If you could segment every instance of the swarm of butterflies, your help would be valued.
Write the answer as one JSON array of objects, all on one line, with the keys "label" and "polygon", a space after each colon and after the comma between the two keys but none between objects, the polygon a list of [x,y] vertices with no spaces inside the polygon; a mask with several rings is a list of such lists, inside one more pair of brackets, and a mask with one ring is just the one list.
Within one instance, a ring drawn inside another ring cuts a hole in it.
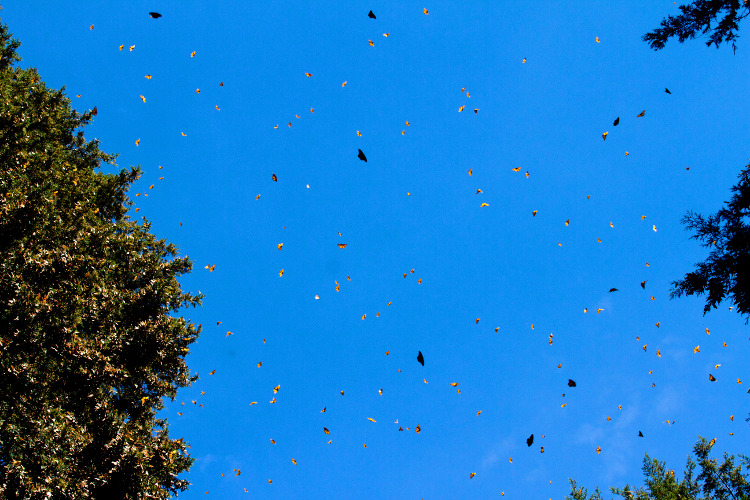
[{"label": "swarm of butterflies", "polygon": [[[423,368],[428,360],[420,349],[412,359]],[[366,154],[363,150],[358,148],[356,152],[356,158],[364,163],[369,162]],[[524,439],[528,448],[533,446],[535,442],[535,436],[533,433]],[[268,402],[268,404],[276,404],[276,399],[275,395],[280,391],[281,386],[278,385],[272,388],[274,396]],[[574,380],[568,379],[567,385],[568,389],[577,390],[578,385]],[[636,119],[645,117],[647,110],[643,110],[638,113],[634,113],[630,116]],[[150,18],[157,20],[161,18],[162,14],[155,12],[148,12]],[[613,130],[620,125],[620,117],[618,116],[612,122]],[[322,427],[321,432],[326,436],[330,436],[332,431],[326,427]],[[606,141],[611,131],[607,130],[602,132],[601,136],[603,141]],[[213,272],[216,266],[213,264],[208,264],[203,267],[210,272]],[[373,20],[377,19],[376,14],[371,10],[367,13],[367,17]],[[337,247],[342,250],[346,249],[348,243],[337,243]],[[271,173],[271,182],[278,182],[278,177],[276,173]],[[634,437],[644,438],[643,431],[637,430],[637,434],[634,433]],[[412,269],[402,274],[405,279],[409,274],[414,274],[416,270]],[[462,391],[457,387],[461,384],[454,382],[449,385],[453,387],[460,393]],[[422,431],[421,425],[417,424],[413,430],[418,434]],[[712,374],[708,374],[709,382],[714,382],[718,379]],[[465,95],[470,98],[470,93],[463,87],[460,92]],[[614,293],[620,291],[615,286],[609,289],[608,293]],[[640,283],[641,288],[645,291],[647,281],[646,279]],[[398,431],[411,430],[411,427],[407,427],[399,426]],[[486,208],[491,206],[487,203],[483,203],[479,204],[479,208]],[[283,278],[284,274],[284,268],[278,271],[278,277]],[[468,473],[469,479],[472,479],[478,474],[475,472]],[[601,446],[597,446],[594,451],[598,454],[602,452]],[[291,463],[296,466],[298,462],[296,458],[290,458]],[[281,252],[284,244],[280,242],[277,246],[279,252]],[[238,477],[241,473],[239,469],[234,469],[234,475]],[[464,112],[465,106],[463,105],[456,110],[460,113]],[[548,340],[549,344],[555,342],[551,333]],[[313,73],[304,73],[306,78],[313,78]],[[511,170],[516,173],[521,171],[521,167],[516,167]],[[538,212],[536,209],[531,212],[532,217],[536,217]],[[481,108],[473,108],[474,114],[478,114]],[[147,192],[142,193],[137,193],[136,196],[148,196]],[[336,291],[340,291],[340,284],[336,280]],[[264,361],[260,361],[256,364],[258,368],[262,367]],[[700,346],[695,346],[694,353],[700,352]],[[669,89],[665,87],[664,91],[667,95],[672,93]],[[143,95],[140,95],[140,99],[145,103],[147,98]],[[666,420],[665,423],[671,426],[675,421]],[[368,421],[376,423],[375,419],[371,417],[367,417]],[[190,57],[196,57],[196,51],[190,52]],[[527,60],[525,57],[521,59],[521,64],[526,64]],[[519,442],[523,442],[524,436],[518,435]],[[140,137],[134,142],[137,147],[140,143]],[[429,15],[429,11],[424,8],[423,15]],[[641,348],[647,352],[648,346],[644,344]],[[544,453],[544,447],[540,445],[539,452]],[[599,308],[596,311],[597,315],[605,309]],[[148,73],[145,78],[150,80],[153,77]],[[473,169],[469,169],[468,174],[470,177],[473,173]],[[226,336],[228,337],[232,335],[232,331],[227,331]],[[132,51],[136,48],[132,44],[128,49]],[[564,222],[566,226],[570,224],[570,218]],[[657,350],[656,355],[661,358],[661,351]],[[374,42],[369,39],[369,45],[374,47]],[[259,404],[256,400],[249,405],[251,406]],[[530,175],[527,170],[524,175],[528,179]],[[275,439],[270,439],[271,444],[276,445]],[[213,376],[216,372],[215,369],[208,374]],[[278,129],[280,124],[274,124],[273,128]],[[126,45],[120,45],[119,50],[123,50]],[[477,189],[477,195],[482,193],[482,189]],[[363,314],[360,319],[365,320],[367,315]],[[343,81],[342,87],[347,86],[347,81]],[[320,411],[325,414],[326,410],[325,406]],[[595,42],[600,44],[600,39],[596,37]],[[406,127],[410,126],[409,120],[405,122]],[[319,295],[315,295],[315,301],[320,299]],[[513,458],[509,457],[508,462],[513,463]],[[389,37],[390,33],[384,33],[384,37]],[[478,324],[481,318],[476,318],[475,322]],[[652,228],[654,232],[657,231],[655,224]],[[379,389],[379,394],[383,395],[383,390]],[[476,414],[478,416],[482,413],[480,409]],[[360,131],[356,131],[358,136],[362,135]],[[256,200],[262,196],[257,193]],[[94,25],[90,25],[90,29],[94,30]],[[403,129],[402,134],[406,134],[406,129]],[[344,397],[344,390],[339,393]],[[655,327],[659,328],[659,322],[657,322]],[[310,107],[310,112],[313,113],[314,109]],[[268,478],[268,483],[271,484],[272,480]],[[92,112],[96,115],[96,107]],[[181,132],[182,136],[186,136],[185,132]],[[584,309],[584,313],[588,313],[588,309]],[[217,321],[217,326],[221,324],[221,321]],[[385,355],[389,355],[389,351],[385,351]],[[738,378],[736,383],[742,383]],[[195,92],[200,93],[199,87]],[[149,189],[153,189],[154,185],[152,184]],[[495,332],[498,332],[499,328],[495,328]],[[355,152],[352,152],[352,159],[354,156]],[[192,402],[197,405],[197,400]],[[328,440],[329,445],[333,440]],[[223,81],[219,84],[223,87]],[[220,110],[219,105],[215,109]],[[630,155],[626,151],[624,155]],[[421,278],[417,282],[421,284]],[[533,323],[530,329],[534,329]],[[607,421],[612,419],[608,416]],[[292,126],[290,121],[288,127]],[[564,408],[566,404],[560,405]],[[614,227],[611,221],[610,226]],[[350,280],[349,275],[346,280]],[[653,295],[650,300],[654,300]],[[709,333],[708,328],[705,333]],[[716,369],[720,366],[716,364]],[[365,443],[363,447],[368,447]],[[423,382],[427,383],[426,378]],[[162,180],[163,176],[158,179]],[[646,218],[645,214],[642,219]],[[379,311],[376,316],[380,315]],[[136,212],[140,209],[136,208]],[[557,368],[561,368],[560,364]],[[178,415],[182,415],[181,411]],[[225,474],[221,474],[223,478]],[[266,339],[263,339],[264,344]]]}]

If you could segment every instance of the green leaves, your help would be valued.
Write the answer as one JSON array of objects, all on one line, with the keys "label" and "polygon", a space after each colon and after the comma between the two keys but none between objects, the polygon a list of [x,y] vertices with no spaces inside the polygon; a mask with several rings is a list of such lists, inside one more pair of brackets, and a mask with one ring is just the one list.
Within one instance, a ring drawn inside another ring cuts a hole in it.
[{"label": "green leaves", "polygon": [[[634,500],[736,500],[750,498],[750,486],[749,480],[750,458],[740,455],[740,464],[735,466],[735,457],[725,453],[721,465],[716,458],[708,458],[716,440],[709,441],[700,436],[692,451],[697,463],[689,456],[681,481],[677,476],[674,469],[668,469],[666,463],[650,458],[646,453],[643,463],[643,471],[645,478],[645,486],[632,489],[628,484],[623,488],[610,488],[611,492],[625,499]],[[583,500],[600,498],[598,490],[589,498],[585,489],[578,487],[575,480],[571,479],[571,495],[568,499]],[[700,468],[700,474],[694,478],[695,468]]]},{"label": "green leaves", "polygon": [[188,482],[177,478],[193,464],[184,441],[170,439],[167,421],[155,418],[164,397],[174,398],[178,389],[196,380],[186,367],[185,356],[201,328],[172,314],[189,305],[200,305],[201,296],[182,292],[177,278],[191,270],[191,261],[177,256],[177,247],[151,235],[149,222],[138,223],[129,219],[127,189],[142,174],[137,166],[113,174],[98,173],[101,162],[111,163],[115,157],[99,151],[97,141],[86,141],[81,128],[91,121],[93,113],[77,114],[62,91],[47,89],[34,69],[21,70],[12,66],[18,45],[0,25],[0,117],[0,160],[5,167],[0,173],[0,423],[0,492],[10,498],[50,493],[59,498],[163,498],[187,488]]}]

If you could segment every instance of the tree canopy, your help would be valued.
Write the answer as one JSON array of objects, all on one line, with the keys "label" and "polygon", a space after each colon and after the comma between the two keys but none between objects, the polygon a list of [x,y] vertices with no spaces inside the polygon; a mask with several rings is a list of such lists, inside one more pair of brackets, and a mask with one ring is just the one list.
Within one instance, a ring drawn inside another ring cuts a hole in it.
[{"label": "tree canopy", "polygon": [[[645,486],[632,488],[628,484],[623,488],[610,488],[611,492],[629,500],[737,500],[750,498],[750,459],[742,454],[737,458],[733,455],[729,456],[725,453],[721,465],[716,458],[710,458],[711,450],[717,440],[710,441],[700,437],[693,450],[696,461],[688,457],[682,480],[678,480],[673,469],[668,469],[665,462],[650,458],[646,453],[643,462],[643,471],[645,478]],[[589,497],[587,489],[578,486],[575,480],[571,478],[571,494],[565,498],[569,500],[599,500],[603,498],[598,487]],[[700,472],[695,476],[696,466]]]},{"label": "tree canopy", "polygon": [[677,16],[668,16],[661,21],[660,27],[644,35],[642,39],[649,44],[652,49],[657,50],[664,48],[668,40],[673,37],[677,37],[680,43],[698,36],[709,34],[706,46],[714,45],[718,48],[723,43],[731,43],[732,47],[736,50],[735,42],[738,37],[739,22],[750,14],[750,5],[747,1],[731,0],[696,0],[688,5],[683,5],[679,7],[681,14]]},{"label": "tree canopy", "polygon": [[86,141],[82,129],[96,113],[96,109],[81,114],[72,108],[63,91],[46,87],[36,70],[17,67],[19,42],[11,38],[6,26],[0,26],[0,263],[0,498],[163,498],[187,488],[188,482],[177,477],[192,465],[185,440],[170,438],[166,420],[156,418],[164,397],[174,398],[177,390],[196,380],[185,365],[185,357],[201,328],[173,313],[189,305],[199,305],[201,296],[183,292],[176,278],[192,269],[190,259],[177,256],[177,248],[151,234],[148,221],[135,222],[126,214],[131,203],[126,190],[141,175],[138,167],[120,170],[116,175],[97,172],[102,163],[114,165],[114,157],[99,150],[97,140]]},{"label": "tree canopy", "polygon": [[734,305],[738,313],[750,316],[750,228],[746,219],[750,213],[750,163],[739,173],[739,183],[732,188],[733,195],[730,201],[714,215],[705,216],[689,211],[682,220],[687,230],[694,230],[692,238],[701,241],[701,246],[712,249],[707,259],[697,264],[695,271],[686,274],[683,279],[673,282],[671,297],[679,297],[683,295],[706,295],[704,314],[714,308],[727,297]]}]

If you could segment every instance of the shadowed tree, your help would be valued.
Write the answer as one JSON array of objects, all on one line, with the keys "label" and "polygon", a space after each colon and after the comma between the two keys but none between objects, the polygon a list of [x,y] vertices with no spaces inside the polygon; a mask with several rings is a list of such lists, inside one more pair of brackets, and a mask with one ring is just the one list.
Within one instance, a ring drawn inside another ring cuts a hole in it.
[{"label": "shadowed tree", "polygon": [[641,38],[655,50],[661,50],[670,38],[676,37],[681,44],[685,40],[708,34],[707,46],[714,45],[718,48],[722,43],[731,43],[733,50],[737,50],[735,41],[738,37],[737,33],[740,21],[750,14],[750,3],[743,0],[696,0],[688,5],[683,5],[679,7],[681,14],[676,16],[668,16],[661,21],[660,27],[646,34]]},{"label": "shadowed tree", "polygon": [[185,441],[169,437],[167,421],[155,418],[164,397],[174,398],[179,387],[185,387],[198,378],[190,375],[184,359],[201,328],[181,317],[170,315],[185,306],[200,304],[201,297],[182,292],[176,277],[191,270],[190,259],[177,257],[177,248],[149,234],[149,222],[139,224],[129,219],[127,189],[142,174],[137,166],[112,175],[96,172],[102,163],[113,164],[114,157],[99,151],[97,140],[86,141],[82,129],[96,112],[79,113],[72,109],[62,90],[47,89],[35,69],[18,69],[17,41],[11,39],[6,26],[0,26],[0,269],[0,499],[112,499],[165,498],[187,488],[188,482],[177,477],[192,465]]},{"label": "shadowed tree", "polygon": [[704,314],[714,308],[726,298],[736,307],[737,312],[750,318],[750,227],[747,219],[750,214],[750,163],[740,172],[738,184],[732,187],[733,196],[718,213],[705,217],[690,211],[683,217],[682,222],[688,230],[695,231],[691,238],[700,240],[702,246],[712,249],[707,259],[697,264],[695,271],[686,274],[684,279],[672,283],[671,298],[685,295],[706,295]]},{"label": "shadowed tree", "polygon": [[[721,464],[714,458],[708,457],[716,440],[709,441],[700,437],[693,450],[697,464],[689,455],[682,480],[677,480],[674,470],[667,469],[666,464],[650,457],[646,453],[643,463],[643,471],[645,478],[645,487],[631,488],[628,484],[623,488],[610,488],[611,492],[629,500],[750,500],[750,458],[740,455],[738,464],[735,463],[735,455],[729,456],[725,453]],[[586,490],[578,486],[575,480],[570,479],[571,493],[565,500],[599,500],[603,498],[598,489],[589,497]],[[701,471],[694,479],[694,473],[697,466]]]}]

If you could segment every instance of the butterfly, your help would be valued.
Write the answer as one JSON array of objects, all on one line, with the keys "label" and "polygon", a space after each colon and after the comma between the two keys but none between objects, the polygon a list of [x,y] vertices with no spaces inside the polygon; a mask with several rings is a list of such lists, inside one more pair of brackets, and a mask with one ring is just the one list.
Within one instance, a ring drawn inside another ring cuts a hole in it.
[{"label": "butterfly", "polygon": [[148,79],[152,79],[152,75],[148,74],[149,75],[145,75],[145,78]]},{"label": "butterfly", "polygon": [[367,159],[365,155],[361,149],[358,149],[358,158],[363,161],[367,163]]},{"label": "butterfly", "polygon": [[374,42],[372,40],[368,40],[368,42],[370,46],[374,46]]},{"label": "butterfly", "polygon": [[325,426],[324,428],[324,433],[327,435],[331,434],[330,433],[329,428],[328,430]]},{"label": "butterfly", "polygon": [[618,117],[614,120],[613,125],[613,126],[617,126],[619,123],[620,118]]},{"label": "butterfly", "polygon": [[418,353],[417,360],[423,367],[424,365],[424,359],[423,355],[420,350]]},{"label": "butterfly", "polygon": [[534,434],[532,433],[526,441],[527,446],[529,447],[533,444],[534,440]]},{"label": "butterfly", "polygon": [[305,74],[308,78],[314,76],[310,73],[307,73],[307,71]]},{"label": "butterfly", "polygon": [[641,285],[644,290],[645,290],[645,285],[648,280],[644,280],[646,281],[641,282]]},{"label": "butterfly", "polygon": [[713,382],[717,380],[716,379],[712,374],[709,374],[709,380]]},{"label": "butterfly", "polygon": [[571,379],[569,379],[568,382],[568,386],[571,387],[575,387],[577,386],[576,382]]},{"label": "butterfly", "polygon": [[163,16],[160,13],[156,12],[149,12],[150,18],[157,19],[161,17]]},{"label": "butterfly", "polygon": [[595,38],[596,43],[600,43],[600,41],[598,37]]},{"label": "butterfly", "polygon": [[471,472],[470,475],[470,479],[474,477],[476,474],[475,472]]},{"label": "butterfly", "polygon": [[196,52],[194,51],[192,52],[191,52],[190,56],[191,58],[195,56]]},{"label": "butterfly", "polygon": [[640,430],[638,433],[638,437],[644,437],[642,432]]},{"label": "butterfly", "polygon": [[646,111],[644,110],[639,114],[638,113],[637,117],[642,117],[644,116]]},{"label": "butterfly", "polygon": [[606,138],[608,134],[609,133],[605,131],[602,135],[603,140],[607,141],[606,140]]},{"label": "butterfly", "polygon": [[667,88],[665,88],[665,93],[670,94],[671,94],[671,91]]},{"label": "butterfly", "polygon": [[372,10],[370,10],[368,14],[368,17],[372,19],[376,19],[376,17]]},{"label": "butterfly", "polygon": [[344,249],[347,245],[348,244],[343,243],[339,243],[338,246],[339,248]]},{"label": "butterfly", "polygon": [[617,288],[611,288],[609,291],[609,293],[619,291]]},{"label": "butterfly", "polygon": [[277,177],[275,173],[272,173],[272,180],[275,182],[277,182]]}]

